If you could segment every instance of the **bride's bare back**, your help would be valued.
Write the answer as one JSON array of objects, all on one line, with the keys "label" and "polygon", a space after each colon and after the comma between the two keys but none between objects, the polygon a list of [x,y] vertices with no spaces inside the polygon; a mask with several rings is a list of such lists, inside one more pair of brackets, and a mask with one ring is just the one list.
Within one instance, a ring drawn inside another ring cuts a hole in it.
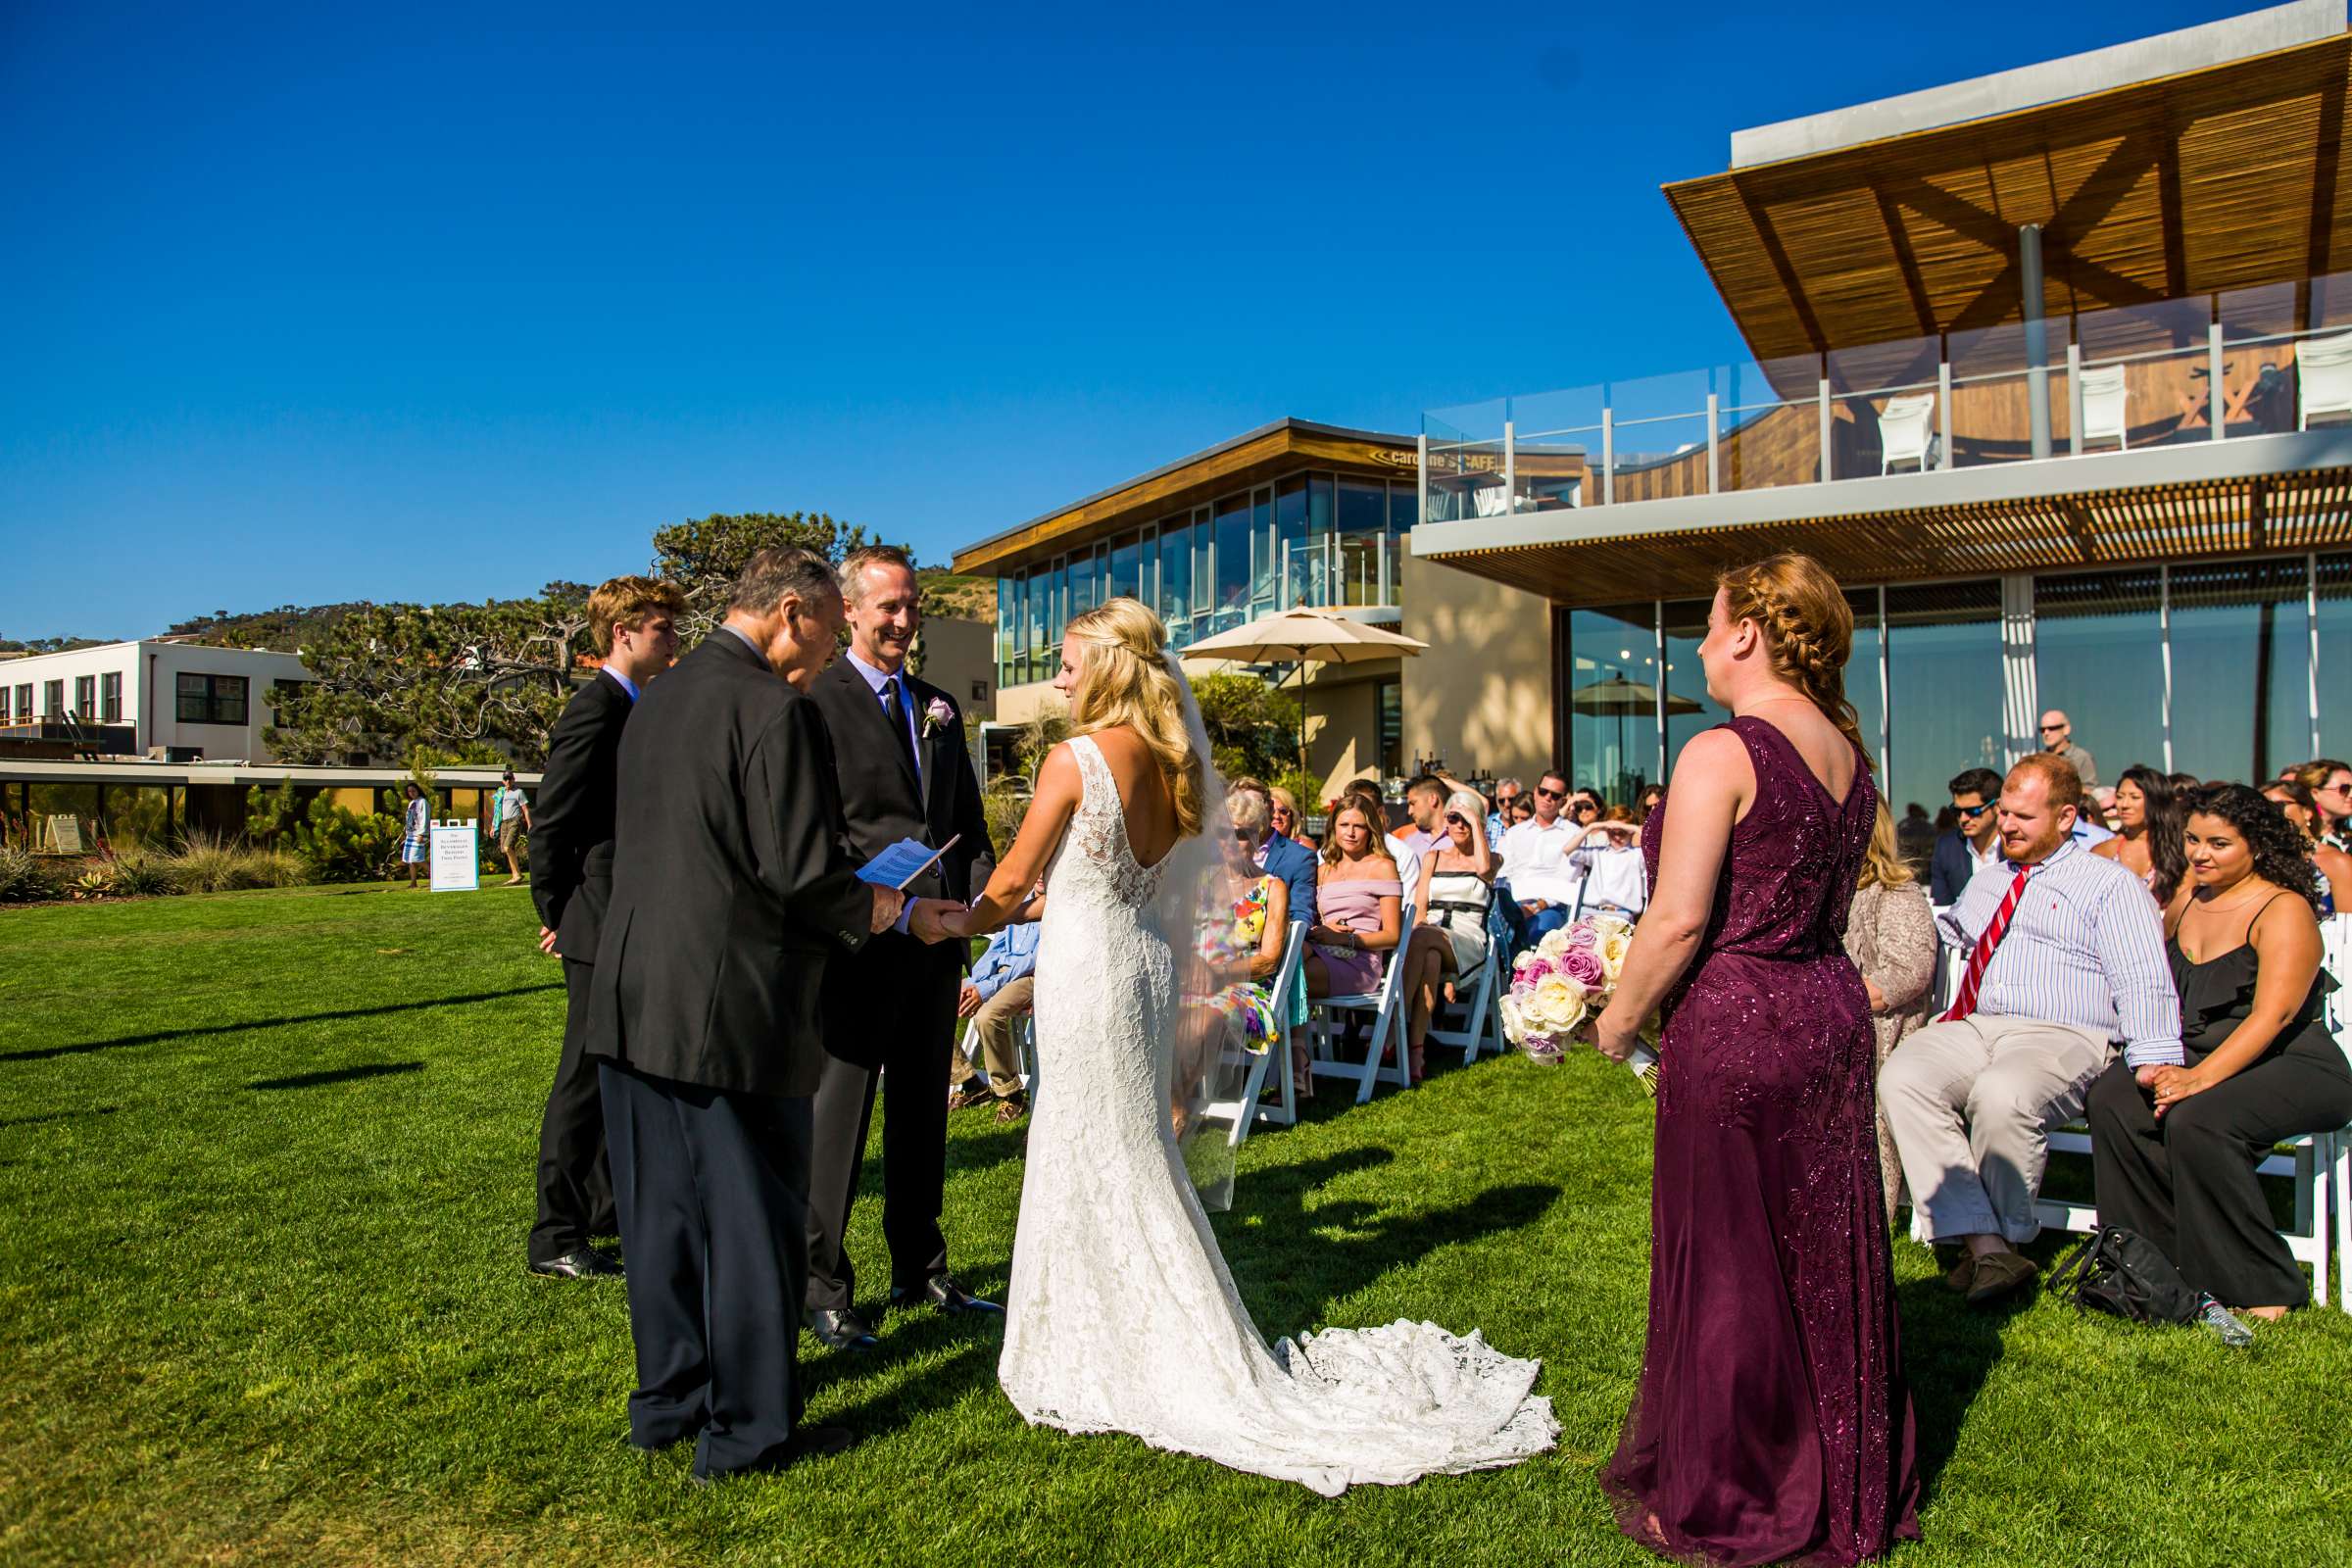
[{"label": "bride's bare back", "polygon": [[1093,738],[1111,770],[1117,788],[1130,849],[1140,865],[1155,866],[1174,847],[1178,834],[1174,806],[1166,782],[1152,752],[1132,727],[1121,725],[1095,732]]},{"label": "bride's bare back", "polygon": [[[1083,798],[1083,781],[1069,742],[1054,747],[1039,769],[1035,792],[1014,843],[1006,849],[966,929],[976,936],[995,929],[1022,906],[1065,835]],[[1151,751],[1133,728],[1121,725],[1094,732],[1090,736],[1110,770],[1116,788],[1131,853],[1142,866],[1154,867],[1174,849],[1179,834],[1172,798]]]}]

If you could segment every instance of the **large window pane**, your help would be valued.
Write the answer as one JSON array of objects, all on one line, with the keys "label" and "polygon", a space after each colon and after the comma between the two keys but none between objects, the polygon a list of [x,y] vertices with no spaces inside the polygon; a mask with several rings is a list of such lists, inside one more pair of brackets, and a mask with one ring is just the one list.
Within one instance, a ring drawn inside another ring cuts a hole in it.
[{"label": "large window pane", "polygon": [[2139,762],[2162,768],[2164,760],[2163,682],[2159,569],[2149,566],[2037,577],[2034,584],[2035,680],[2039,709],[2064,710],[2072,727],[2072,738],[2093,754],[2098,784],[2111,786],[2127,766]]},{"label": "large window pane", "polygon": [[1885,766],[1883,725],[1884,710],[1880,660],[1879,589],[1847,590],[1845,597],[1853,617],[1851,649],[1844,672],[1844,692],[1855,712],[1863,743],[1875,770]]},{"label": "large window pane", "polygon": [[1209,507],[1193,509],[1192,519],[1193,641],[1206,635],[1216,602],[1214,567],[1214,533]]},{"label": "large window pane", "polygon": [[[2180,566],[2170,572],[2173,687],[2172,713],[2173,756],[2177,769],[2210,779],[2258,780],[2271,778],[2286,763],[2307,760],[2310,749],[2309,622],[2305,599],[2305,561],[2300,557]],[[2101,782],[2112,784],[2130,759],[2100,759]]]},{"label": "large window pane", "polygon": [[1251,495],[1250,530],[1251,552],[1250,612],[1252,618],[1270,612],[1275,608],[1280,558],[1273,520],[1272,492],[1270,487],[1259,487]]},{"label": "large window pane", "polygon": [[1046,657],[1049,644],[1048,625],[1051,573],[1045,570],[1033,570],[1026,580],[1027,625],[1023,642],[1025,680],[1050,679],[1053,673]]},{"label": "large window pane", "polygon": [[2005,758],[1999,583],[1994,578],[1886,589],[1886,607],[1889,664],[1889,771],[1880,788],[1898,819],[1916,803],[1931,814],[1946,803],[1945,781],[1965,768],[1982,764],[2001,771]]},{"label": "large window pane", "polygon": [[1069,569],[1069,598],[1065,618],[1079,614],[1100,603],[1098,558],[1092,548],[1071,556]]},{"label": "large window pane", "polygon": [[1130,535],[1114,541],[1109,553],[1109,567],[1108,596],[1142,599],[1142,549],[1136,536]]},{"label": "large window pane", "polygon": [[1022,601],[1020,581],[1014,577],[1002,577],[998,582],[997,659],[999,687],[1017,684],[1025,679],[1025,672],[1017,667],[1017,656],[1020,644]]},{"label": "large window pane", "polygon": [[1243,623],[1248,617],[1250,588],[1250,513],[1247,492],[1220,499],[1214,509],[1215,592],[1212,629],[1220,631]]},{"label": "large window pane", "polygon": [[1342,602],[1349,606],[1373,606],[1380,601],[1380,555],[1388,527],[1387,488],[1385,482],[1344,478],[1338,482],[1337,508]]},{"label": "large window pane", "polygon": [[1569,612],[1569,681],[1563,700],[1568,710],[1569,757],[1566,761],[1573,785],[1595,789],[1611,802],[1631,802],[1650,779],[1657,753],[1657,722],[1655,709],[1655,610],[1649,602]]},{"label": "large window pane", "polygon": [[1302,474],[1279,481],[1274,490],[1274,522],[1277,545],[1287,562],[1287,581],[1284,592],[1285,607],[1302,605],[1318,607],[1328,604],[1321,554],[1309,546],[1307,530],[1307,480]]},{"label": "large window pane", "polygon": [[[1727,719],[1730,713],[1707,695],[1704,671],[1696,650],[1704,638],[1711,598],[1667,602],[1663,608],[1665,636],[1667,710],[1667,763],[1669,780],[1681,749],[1690,738]],[[1645,658],[1640,681],[1650,682],[1649,662]]]},{"label": "large window pane", "polygon": [[[2352,757],[2352,684],[2343,673],[2352,667],[2352,553],[2318,557],[2316,580],[2319,640],[2319,756],[2338,760]],[[2337,894],[2339,911],[2345,907],[2344,895]]]},{"label": "large window pane", "polygon": [[1189,522],[1183,515],[1162,522],[1160,536],[1159,610],[1173,639],[1180,647],[1191,640],[1191,618],[1193,612],[1193,545]]},{"label": "large window pane", "polygon": [[1385,603],[1393,606],[1400,603],[1401,560],[1407,549],[1406,541],[1417,520],[1418,484],[1393,480],[1389,487],[1389,524],[1386,551],[1387,566]]}]

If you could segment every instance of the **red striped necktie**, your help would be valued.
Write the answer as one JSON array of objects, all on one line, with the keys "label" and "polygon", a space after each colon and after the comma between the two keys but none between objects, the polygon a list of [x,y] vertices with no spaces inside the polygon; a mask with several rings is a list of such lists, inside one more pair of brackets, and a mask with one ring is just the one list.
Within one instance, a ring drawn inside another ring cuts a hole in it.
[{"label": "red striped necktie", "polygon": [[1976,1007],[1982,981],[1994,951],[2006,934],[2033,868],[2021,865],[1995,914],[1983,933],[1972,951],[1954,1003],[1939,1021],[1957,1021],[1970,1015]]}]

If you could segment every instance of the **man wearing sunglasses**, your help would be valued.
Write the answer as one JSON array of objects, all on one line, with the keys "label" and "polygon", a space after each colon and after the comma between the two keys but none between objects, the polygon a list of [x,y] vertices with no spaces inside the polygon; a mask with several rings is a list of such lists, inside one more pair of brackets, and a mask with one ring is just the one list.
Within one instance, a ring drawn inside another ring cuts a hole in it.
[{"label": "man wearing sunglasses", "polygon": [[2061,758],[2074,768],[2086,795],[2097,787],[2096,762],[2088,751],[2072,740],[2071,722],[2064,710],[2052,710],[2041,713],[2038,729],[2041,748]]},{"label": "man wearing sunglasses", "polygon": [[1567,924],[1575,912],[1588,865],[1574,854],[1590,836],[1617,830],[1630,835],[1634,829],[1597,822],[1597,808],[1577,817],[1570,808],[1571,792],[1564,776],[1549,771],[1541,777],[1535,791],[1535,818],[1512,827],[1505,839],[1499,876],[1510,892],[1504,912],[1513,930],[1515,951],[1534,945],[1547,932]]},{"label": "man wearing sunglasses", "polygon": [[2002,784],[2001,775],[1984,766],[1965,770],[1950,780],[1947,786],[1959,822],[1957,828],[1937,838],[1931,864],[1931,900],[1938,908],[1955,904],[1978,869],[1999,858],[2000,853],[1996,807]]}]

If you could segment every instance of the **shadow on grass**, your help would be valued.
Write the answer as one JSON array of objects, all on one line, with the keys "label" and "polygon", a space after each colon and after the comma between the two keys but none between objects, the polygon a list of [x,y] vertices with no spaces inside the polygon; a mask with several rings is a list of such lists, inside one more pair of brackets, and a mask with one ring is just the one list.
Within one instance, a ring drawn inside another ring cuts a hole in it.
[{"label": "shadow on grass", "polygon": [[517,996],[564,990],[562,981],[500,990],[288,1016],[169,1029],[112,1039],[0,1054],[0,1062],[38,1060],[177,1040],[270,1029],[310,1023],[347,1020],[440,1007],[465,1005]]},{"label": "shadow on grass", "polygon": [[114,1114],[121,1108],[116,1105],[110,1104],[79,1109],[58,1111],[4,1119],[0,1119],[0,1130],[29,1126],[57,1121]]},{"label": "shadow on grass", "polygon": [[381,1063],[364,1063],[340,1068],[249,1083],[246,1088],[256,1091],[276,1091],[317,1087],[423,1070],[423,1061]]},{"label": "shadow on grass", "polygon": [[[1914,1402],[1923,1507],[1936,1496],[1940,1472],[1957,1448],[1962,1424],[2003,1352],[2003,1333],[2009,1319],[2031,1306],[2040,1292],[2040,1280],[2007,1298],[1984,1306],[1969,1306],[1963,1297],[1946,1290],[1939,1276],[1904,1283],[1897,1292],[1903,1366]],[[2075,1239],[2047,1237],[2023,1249],[2047,1271],[2052,1255]]]},{"label": "shadow on grass", "polygon": [[[1400,1212],[1374,1201],[1348,1199],[1308,1207],[1308,1196],[1341,1176],[1388,1163],[1396,1156],[1389,1150],[1364,1148],[1296,1164],[1252,1170],[1238,1186],[1236,1209],[1218,1219],[1219,1238],[1257,1320],[1284,1334],[1321,1323],[1331,1303],[1354,1294],[1382,1276],[1444,1246],[1469,1243],[1533,1224],[1560,1198],[1560,1187],[1536,1183],[1492,1187],[1466,1201],[1439,1208]],[[1317,1233],[1333,1230],[1348,1233],[1338,1239]]]}]

